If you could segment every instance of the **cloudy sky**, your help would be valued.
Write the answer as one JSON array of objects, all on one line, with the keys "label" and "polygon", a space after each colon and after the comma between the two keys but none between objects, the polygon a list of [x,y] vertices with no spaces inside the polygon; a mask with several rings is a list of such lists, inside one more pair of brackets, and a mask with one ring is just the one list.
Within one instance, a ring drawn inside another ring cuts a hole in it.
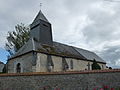
[{"label": "cloudy sky", "polygon": [[106,65],[116,68],[120,68],[120,4],[119,0],[114,2],[113,0],[62,0],[14,0],[0,0],[0,60],[4,62],[6,61],[6,55],[9,54],[5,51],[4,47],[6,40],[7,33],[8,31],[12,31],[14,30],[14,26],[17,24],[23,23],[27,25],[31,24],[33,20],[38,12],[40,8],[40,2],[44,3],[42,4],[42,10],[45,15],[52,24],[53,31],[54,41],[56,41],[67,44],[90,50],[95,52],[100,56],[109,64]]}]

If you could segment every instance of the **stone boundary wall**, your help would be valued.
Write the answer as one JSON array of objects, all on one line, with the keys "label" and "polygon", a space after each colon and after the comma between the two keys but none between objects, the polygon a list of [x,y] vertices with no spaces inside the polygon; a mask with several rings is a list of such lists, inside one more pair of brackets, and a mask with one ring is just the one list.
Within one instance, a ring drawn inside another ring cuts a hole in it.
[{"label": "stone boundary wall", "polygon": [[100,90],[100,88],[108,88],[110,89],[108,90],[120,90],[120,69],[115,69],[111,70],[99,70],[87,71],[83,71],[65,72],[60,72],[42,73],[30,73],[12,74],[0,74],[0,90]]}]

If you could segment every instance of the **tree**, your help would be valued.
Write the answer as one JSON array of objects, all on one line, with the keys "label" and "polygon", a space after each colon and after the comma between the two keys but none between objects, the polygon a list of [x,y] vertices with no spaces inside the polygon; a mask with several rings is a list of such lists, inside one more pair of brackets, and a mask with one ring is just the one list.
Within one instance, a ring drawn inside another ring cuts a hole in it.
[{"label": "tree", "polygon": [[92,66],[92,70],[100,70],[101,68],[99,64],[97,63],[95,59],[94,60]]},{"label": "tree", "polygon": [[15,27],[15,31],[9,32],[8,31],[7,42],[5,45],[5,49],[9,52],[10,56],[14,55],[14,53],[18,51],[28,40],[30,37],[30,27],[29,26],[25,26],[25,25],[21,23],[22,24],[17,24]]}]

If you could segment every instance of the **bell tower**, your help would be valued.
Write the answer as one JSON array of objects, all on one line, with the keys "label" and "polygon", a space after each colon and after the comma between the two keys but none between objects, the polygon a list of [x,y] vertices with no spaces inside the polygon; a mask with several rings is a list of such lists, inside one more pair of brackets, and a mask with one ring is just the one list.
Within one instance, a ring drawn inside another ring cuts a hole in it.
[{"label": "bell tower", "polygon": [[52,30],[51,24],[49,22],[43,14],[41,10],[40,10],[38,14],[34,20],[30,27],[31,31],[30,32],[31,37],[33,38],[40,43],[43,44],[51,45],[52,46],[53,45]]}]

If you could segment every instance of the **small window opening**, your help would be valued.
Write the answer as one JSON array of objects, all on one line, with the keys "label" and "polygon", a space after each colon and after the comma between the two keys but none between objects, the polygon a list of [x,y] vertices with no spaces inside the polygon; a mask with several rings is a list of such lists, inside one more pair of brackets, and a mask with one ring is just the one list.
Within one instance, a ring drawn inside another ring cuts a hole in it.
[{"label": "small window opening", "polygon": [[18,72],[16,73],[21,73],[21,66],[19,62],[17,65],[16,71]]},{"label": "small window opening", "polygon": [[73,60],[71,60],[70,63],[71,69],[73,69]]},{"label": "small window opening", "polygon": [[89,61],[88,63],[87,67],[88,65],[88,70],[90,70],[91,65],[90,65]]},{"label": "small window opening", "polygon": [[46,24],[43,24],[43,26],[48,27]]},{"label": "small window opening", "polygon": [[65,58],[62,58],[62,63],[63,71],[65,71],[69,69],[69,66]]}]

